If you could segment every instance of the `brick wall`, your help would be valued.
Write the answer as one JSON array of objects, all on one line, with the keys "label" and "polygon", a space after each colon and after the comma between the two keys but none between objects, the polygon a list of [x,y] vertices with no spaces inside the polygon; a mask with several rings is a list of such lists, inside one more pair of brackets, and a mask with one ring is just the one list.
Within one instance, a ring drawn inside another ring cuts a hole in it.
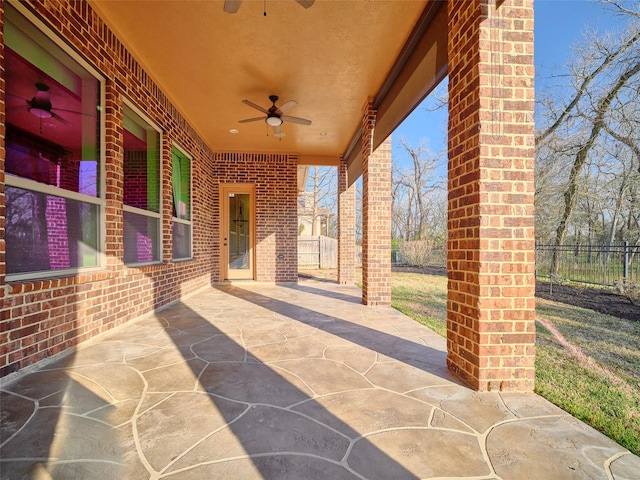
[{"label": "brick wall", "polygon": [[[33,0],[23,3],[38,13],[45,23],[55,26],[65,40],[105,75],[105,206],[106,228],[105,266],[101,271],[35,281],[6,282],[4,231],[5,219],[4,184],[4,140],[5,126],[4,103],[0,101],[0,306],[0,377],[70,348],[85,340],[220,280],[218,184],[236,182],[256,184],[258,226],[257,275],[259,281],[297,281],[296,157],[279,155],[215,154],[207,147],[158,87],[86,2],[46,2]],[[123,101],[125,96],[163,130],[161,149],[162,161],[162,260],[161,264],[136,268],[125,267],[123,260]],[[175,141],[192,157],[193,260],[173,263],[172,259],[171,228],[171,148]],[[4,98],[4,42],[0,41],[0,99]],[[4,19],[4,2],[0,6],[0,17]]]},{"label": "brick wall", "polygon": [[493,0],[453,0],[448,2],[449,26],[449,169],[448,272],[449,278],[447,339],[449,368],[478,390],[532,391],[534,382],[535,330],[533,199],[534,195],[533,78],[533,0],[505,0],[497,10]]},{"label": "brick wall", "polygon": [[[297,156],[280,154],[250,154],[220,153],[215,155],[212,176],[215,182],[213,186],[210,208],[214,209],[214,238],[219,238],[220,232],[218,209],[220,203],[219,192],[219,184],[244,183],[255,185],[256,231],[256,280],[262,282],[297,282]],[[220,261],[219,255],[214,258],[212,274],[215,282],[220,281]]]},{"label": "brick wall", "polygon": [[362,222],[363,234],[362,247],[363,303],[367,305],[387,305],[391,303],[391,193],[391,137],[387,138],[376,150],[372,151],[373,134],[375,126],[375,111],[369,103],[365,108],[363,115],[363,128],[362,143],[363,147],[362,160],[363,179],[362,184]]}]

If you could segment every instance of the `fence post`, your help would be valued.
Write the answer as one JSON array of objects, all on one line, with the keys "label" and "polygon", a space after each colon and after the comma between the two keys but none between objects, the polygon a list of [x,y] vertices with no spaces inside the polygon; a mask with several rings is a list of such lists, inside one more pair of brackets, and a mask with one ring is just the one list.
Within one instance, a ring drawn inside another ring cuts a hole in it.
[{"label": "fence post", "polygon": [[624,254],[623,275],[623,284],[627,285],[628,281],[628,277],[629,259],[629,245],[628,241],[624,241]]}]

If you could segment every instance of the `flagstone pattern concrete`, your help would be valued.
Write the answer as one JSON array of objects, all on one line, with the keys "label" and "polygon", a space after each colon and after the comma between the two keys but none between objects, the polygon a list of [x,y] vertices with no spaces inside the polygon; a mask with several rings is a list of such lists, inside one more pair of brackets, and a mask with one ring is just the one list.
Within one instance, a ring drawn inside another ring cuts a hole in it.
[{"label": "flagstone pattern concrete", "polygon": [[1,414],[0,471],[1,479],[219,479],[406,479],[429,478],[502,479],[640,479],[640,458],[535,394],[474,393],[446,370],[446,340],[391,308],[362,306],[360,289],[324,282],[304,281],[296,285],[247,284],[207,288],[148,317],[123,326],[83,345],[75,353],[5,381],[0,389]]}]

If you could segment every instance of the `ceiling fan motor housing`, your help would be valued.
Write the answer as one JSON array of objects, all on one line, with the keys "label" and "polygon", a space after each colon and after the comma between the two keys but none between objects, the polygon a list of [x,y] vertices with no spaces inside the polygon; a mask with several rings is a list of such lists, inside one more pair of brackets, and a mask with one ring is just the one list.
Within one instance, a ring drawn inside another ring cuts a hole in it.
[{"label": "ceiling fan motor housing", "polygon": [[267,117],[265,118],[265,122],[269,125],[275,127],[280,126],[283,122],[278,113],[278,107],[275,105],[279,98],[277,95],[270,95],[269,98],[273,105],[268,109]]},{"label": "ceiling fan motor housing", "polygon": [[33,98],[29,101],[29,112],[34,115],[40,118],[49,118],[53,116],[51,111],[52,107],[52,104],[50,100],[49,87],[42,83],[36,83],[37,92]]}]

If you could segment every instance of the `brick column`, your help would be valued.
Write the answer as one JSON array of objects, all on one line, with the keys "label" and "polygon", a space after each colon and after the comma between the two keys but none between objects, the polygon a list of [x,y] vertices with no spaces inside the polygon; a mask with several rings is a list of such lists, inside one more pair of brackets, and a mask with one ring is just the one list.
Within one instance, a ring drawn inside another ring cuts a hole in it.
[{"label": "brick column", "polygon": [[346,160],[342,158],[338,169],[338,284],[349,285],[354,283],[355,266],[356,262],[355,241],[355,217],[356,205],[355,184],[348,186],[348,180]]},{"label": "brick column", "polygon": [[363,184],[362,203],[362,217],[363,239],[362,251],[363,303],[367,305],[388,305],[391,301],[391,286],[390,282],[391,264],[391,137],[387,138],[376,150],[372,152],[372,144],[376,112],[369,103],[365,109],[363,116],[362,157]]},{"label": "brick column", "polygon": [[447,335],[449,368],[477,390],[532,391],[534,386],[535,332],[534,238],[533,202],[534,198],[533,0],[504,0],[497,9],[494,0],[449,0],[448,5],[449,123],[448,275],[449,281]]},{"label": "brick column", "polygon": [[105,256],[108,267],[115,270],[121,269],[124,261],[124,244],[123,239],[124,231],[123,208],[123,156],[124,152],[123,145],[123,132],[121,127],[123,119],[122,95],[116,83],[112,81],[107,81],[105,87],[105,138],[107,155],[105,159],[105,200],[106,222],[109,227],[106,232],[106,247]]}]

